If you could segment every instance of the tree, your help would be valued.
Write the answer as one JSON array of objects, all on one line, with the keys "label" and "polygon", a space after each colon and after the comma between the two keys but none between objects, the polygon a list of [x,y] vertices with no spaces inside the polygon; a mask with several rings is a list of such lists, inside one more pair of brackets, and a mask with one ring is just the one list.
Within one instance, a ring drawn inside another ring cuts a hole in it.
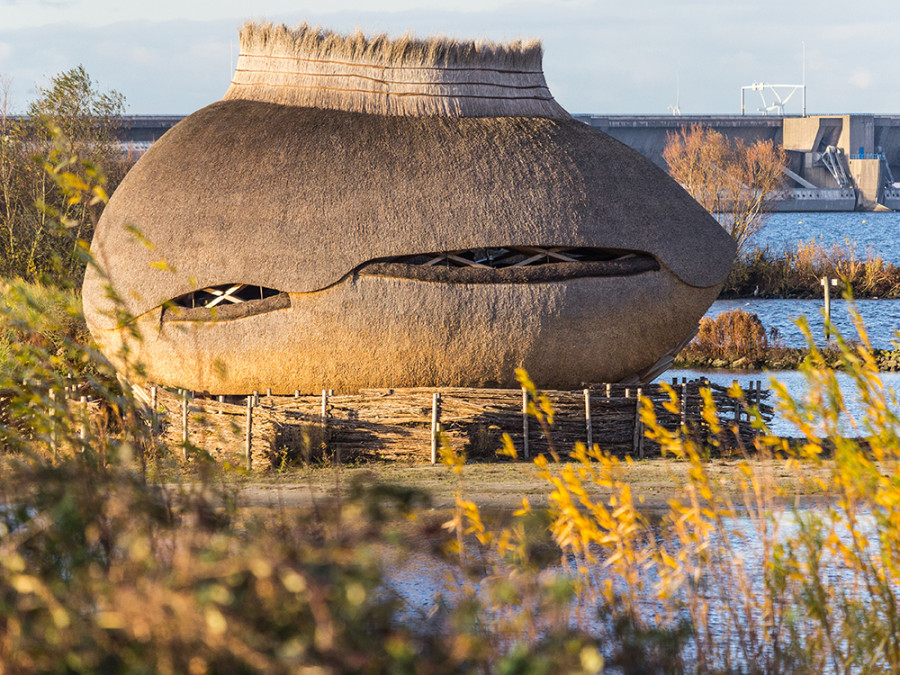
[{"label": "tree", "polygon": [[105,177],[109,189],[115,188],[131,162],[119,146],[117,136],[119,121],[124,110],[124,98],[116,91],[102,92],[81,65],[54,77],[47,88],[39,88],[37,98],[28,106],[27,117],[18,119],[4,115],[0,116],[0,276],[21,278],[64,285],[78,285],[85,269],[79,241],[90,240],[99,212],[94,207],[67,199],[45,167],[64,165]]},{"label": "tree", "polygon": [[783,168],[787,163],[784,149],[770,141],[757,141],[749,146],[740,140],[730,141],[717,131],[694,124],[689,129],[683,128],[679,133],[669,134],[663,156],[669,167],[669,174],[684,187],[692,197],[717,219],[736,241],[740,255],[747,240],[762,228],[767,217],[767,208],[784,186]]}]

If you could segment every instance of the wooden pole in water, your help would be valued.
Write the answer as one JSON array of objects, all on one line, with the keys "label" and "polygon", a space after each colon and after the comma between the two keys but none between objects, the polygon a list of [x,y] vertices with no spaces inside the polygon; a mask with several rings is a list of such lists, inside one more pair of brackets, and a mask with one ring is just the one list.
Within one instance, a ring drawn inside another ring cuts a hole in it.
[{"label": "wooden pole in water", "polygon": [[253,396],[248,396],[247,399],[246,422],[246,431],[245,452],[248,471],[252,469],[252,430],[253,400]]},{"label": "wooden pole in water", "polygon": [[439,440],[441,405],[441,394],[437,392],[433,393],[432,406],[431,442],[431,463],[436,465],[437,461]]},{"label": "wooden pole in water", "polygon": [[832,286],[836,287],[838,279],[826,277],[820,278],[820,283],[824,289],[824,311],[825,327],[824,329],[826,341],[831,339],[829,325],[831,321],[831,288]]},{"label": "wooden pole in water", "polygon": [[590,393],[590,389],[584,389],[585,416],[587,447],[589,451],[593,448],[592,429],[591,408]]},{"label": "wooden pole in water", "polygon": [[523,454],[526,459],[530,457],[529,436],[528,402],[529,398],[527,390],[523,386],[522,391],[522,415],[523,437]]}]

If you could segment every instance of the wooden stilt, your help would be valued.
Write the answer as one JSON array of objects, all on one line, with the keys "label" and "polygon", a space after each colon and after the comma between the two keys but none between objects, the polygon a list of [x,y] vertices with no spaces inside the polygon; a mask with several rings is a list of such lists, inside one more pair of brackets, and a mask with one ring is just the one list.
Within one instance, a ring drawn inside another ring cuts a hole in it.
[{"label": "wooden stilt", "polygon": [[529,434],[529,429],[528,406],[529,396],[527,391],[523,386],[522,391],[522,415],[523,437],[523,454],[526,459],[530,457]]},{"label": "wooden stilt", "polygon": [[589,389],[583,389],[584,398],[585,412],[586,434],[587,447],[589,451],[593,448],[592,425],[590,391]]},{"label": "wooden stilt", "polygon": [[253,405],[254,401],[252,396],[248,396],[247,399],[246,422],[246,429],[245,452],[247,468],[248,470],[252,470],[252,441]]},{"label": "wooden stilt", "polygon": [[431,463],[436,465],[438,456],[440,427],[441,399],[441,393],[435,392],[432,399],[432,414],[431,437]]}]

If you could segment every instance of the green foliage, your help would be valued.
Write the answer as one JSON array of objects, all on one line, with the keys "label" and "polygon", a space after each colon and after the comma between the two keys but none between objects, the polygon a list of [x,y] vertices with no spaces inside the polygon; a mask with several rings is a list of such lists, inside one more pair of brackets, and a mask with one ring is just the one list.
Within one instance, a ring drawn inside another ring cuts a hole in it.
[{"label": "green foliage", "polygon": [[120,181],[134,159],[119,150],[116,137],[119,120],[124,110],[123,97],[116,92],[101,92],[80,65],[54,77],[49,86],[38,90],[38,97],[28,106],[28,117],[16,121],[0,114],[0,278],[18,278],[72,287],[80,283],[86,262],[78,241],[90,241],[102,208],[102,201],[73,200],[63,193],[53,175],[45,169],[67,162],[78,167],[82,184],[103,184],[111,191]]}]

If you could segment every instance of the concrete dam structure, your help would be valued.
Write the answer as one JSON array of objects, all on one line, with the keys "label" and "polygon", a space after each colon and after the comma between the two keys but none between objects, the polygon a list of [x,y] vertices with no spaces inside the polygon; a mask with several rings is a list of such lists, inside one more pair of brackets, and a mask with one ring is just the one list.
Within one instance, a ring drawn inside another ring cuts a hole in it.
[{"label": "concrete dam structure", "polygon": [[784,146],[789,160],[786,172],[788,189],[773,207],[780,211],[836,211],[900,209],[900,142],[900,116],[879,115],[743,116],[708,115],[690,116],[621,116],[577,115],[576,118],[628,145],[664,168],[663,152],[668,135],[678,133],[682,128],[698,125],[715,129],[730,139],[739,139],[749,144],[757,140],[773,141]]},{"label": "concrete dam structure", "polygon": [[[791,162],[787,170],[787,190],[774,209],[782,211],[840,211],[890,209],[900,211],[900,115],[813,115],[809,116],[739,115],[648,116],[642,115],[575,115],[576,119],[601,130],[665,168],[662,155],[668,135],[697,124],[715,129],[730,139],[739,139],[749,144],[757,140],[770,140],[783,145]],[[142,153],[164,133],[181,120],[182,116],[129,116],[123,119],[123,142]]]}]

